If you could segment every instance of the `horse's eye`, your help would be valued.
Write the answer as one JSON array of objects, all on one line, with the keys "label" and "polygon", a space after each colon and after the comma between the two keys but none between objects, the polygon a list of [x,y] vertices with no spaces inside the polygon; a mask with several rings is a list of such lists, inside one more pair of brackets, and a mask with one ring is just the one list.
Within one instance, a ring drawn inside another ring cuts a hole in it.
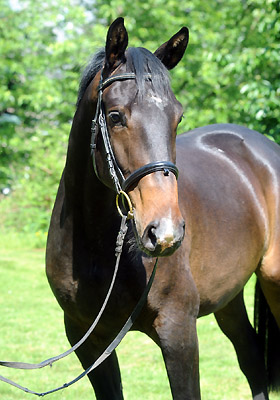
[{"label": "horse's eye", "polygon": [[178,124],[179,125],[184,117],[184,113],[180,118]]},{"label": "horse's eye", "polygon": [[119,112],[115,111],[109,113],[109,117],[111,121],[114,125],[121,125],[122,123],[122,118]]}]

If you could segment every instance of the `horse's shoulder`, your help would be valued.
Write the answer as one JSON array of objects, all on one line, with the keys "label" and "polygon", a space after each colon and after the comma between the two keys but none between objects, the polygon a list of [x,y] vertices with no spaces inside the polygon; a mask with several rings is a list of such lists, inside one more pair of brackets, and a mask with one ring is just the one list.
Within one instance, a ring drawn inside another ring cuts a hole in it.
[{"label": "horse's shoulder", "polygon": [[216,146],[216,147],[221,145],[230,147],[233,146],[238,146],[242,144],[247,144],[247,139],[251,136],[263,136],[257,132],[241,126],[233,124],[213,124],[194,129],[177,136],[177,142],[178,146],[194,146],[192,147]]},{"label": "horse's shoulder", "polygon": [[189,153],[196,154],[203,153],[204,157],[217,158],[221,159],[221,154],[224,154],[224,159],[228,158],[242,163],[242,161],[257,162],[257,160],[268,163],[274,162],[275,167],[280,167],[280,147],[275,143],[270,140],[264,135],[256,131],[234,124],[215,124],[197,128],[178,136],[177,141],[177,145],[178,153]]}]

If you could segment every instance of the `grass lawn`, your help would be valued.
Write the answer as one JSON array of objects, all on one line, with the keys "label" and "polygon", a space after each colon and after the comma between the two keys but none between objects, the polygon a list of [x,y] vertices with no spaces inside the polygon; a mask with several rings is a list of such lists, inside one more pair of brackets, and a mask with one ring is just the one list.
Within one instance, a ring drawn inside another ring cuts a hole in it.
[{"label": "grass lawn", "polygon": [[[63,321],[63,314],[51,292],[46,279],[44,269],[44,251],[24,248],[18,242],[3,240],[0,249],[0,286],[1,290],[0,305],[1,320],[0,331],[0,359],[31,362],[40,362],[69,348],[64,332]],[[235,354],[230,343],[219,330],[212,316],[202,318],[198,322],[200,353],[200,368],[202,400],[250,400],[250,392],[246,381],[238,367]],[[125,399],[130,400],[170,400],[171,396],[165,371],[159,349],[145,335],[138,333],[129,333],[118,348],[119,359],[122,373]],[[74,354],[63,360],[42,370],[32,371],[11,370],[1,367],[0,374],[36,391],[45,391],[69,381],[81,372],[81,367]],[[69,388],[49,396],[51,400],[78,399],[89,400],[94,398],[92,390],[86,377],[76,384]],[[29,395],[0,381],[0,398],[6,400],[27,399]],[[251,280],[246,291],[250,315],[252,314],[253,288],[255,283]],[[276,396],[271,396],[272,400],[276,400]]]}]

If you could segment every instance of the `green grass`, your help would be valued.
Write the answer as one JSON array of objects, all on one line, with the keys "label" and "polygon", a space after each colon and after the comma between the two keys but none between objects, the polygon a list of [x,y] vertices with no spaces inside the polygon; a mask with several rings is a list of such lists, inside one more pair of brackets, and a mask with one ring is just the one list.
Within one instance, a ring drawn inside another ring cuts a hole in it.
[{"label": "green grass", "polygon": [[[38,362],[66,350],[69,346],[64,333],[63,314],[51,292],[46,279],[44,269],[44,250],[30,250],[26,242],[24,248],[18,243],[2,236],[0,252],[0,287],[1,291],[0,302],[1,323],[0,328],[0,359],[33,362]],[[202,400],[235,400],[250,399],[250,391],[247,383],[238,367],[235,354],[230,343],[219,330],[212,316],[202,318],[198,322],[200,353],[200,368]],[[129,333],[118,348],[119,359],[122,373],[125,399],[134,400],[144,399],[149,400],[170,400],[171,396],[165,371],[160,351],[145,335],[138,333]],[[25,371],[0,368],[1,374],[33,390],[40,391],[45,391],[62,384],[70,380],[82,371],[79,363],[74,354],[70,357],[42,370],[34,371]],[[52,400],[75,399],[79,398],[85,400],[95,399],[87,377],[71,387],[48,397]],[[0,382],[0,398],[5,400],[28,399],[29,395],[17,389]],[[251,281],[246,289],[249,311],[252,316],[253,281]],[[272,400],[277,398],[272,396]]]}]

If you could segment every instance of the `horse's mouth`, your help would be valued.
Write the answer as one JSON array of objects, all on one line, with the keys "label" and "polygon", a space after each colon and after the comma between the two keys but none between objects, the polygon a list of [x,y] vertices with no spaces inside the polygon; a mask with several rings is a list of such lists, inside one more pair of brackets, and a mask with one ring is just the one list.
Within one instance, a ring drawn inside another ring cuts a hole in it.
[{"label": "horse's mouth", "polygon": [[142,243],[139,243],[139,247],[144,253],[150,257],[164,257],[171,256],[181,245],[182,241],[178,241],[180,242],[177,242],[171,246],[166,247],[159,245],[158,244],[154,250],[150,250],[145,247]]}]

